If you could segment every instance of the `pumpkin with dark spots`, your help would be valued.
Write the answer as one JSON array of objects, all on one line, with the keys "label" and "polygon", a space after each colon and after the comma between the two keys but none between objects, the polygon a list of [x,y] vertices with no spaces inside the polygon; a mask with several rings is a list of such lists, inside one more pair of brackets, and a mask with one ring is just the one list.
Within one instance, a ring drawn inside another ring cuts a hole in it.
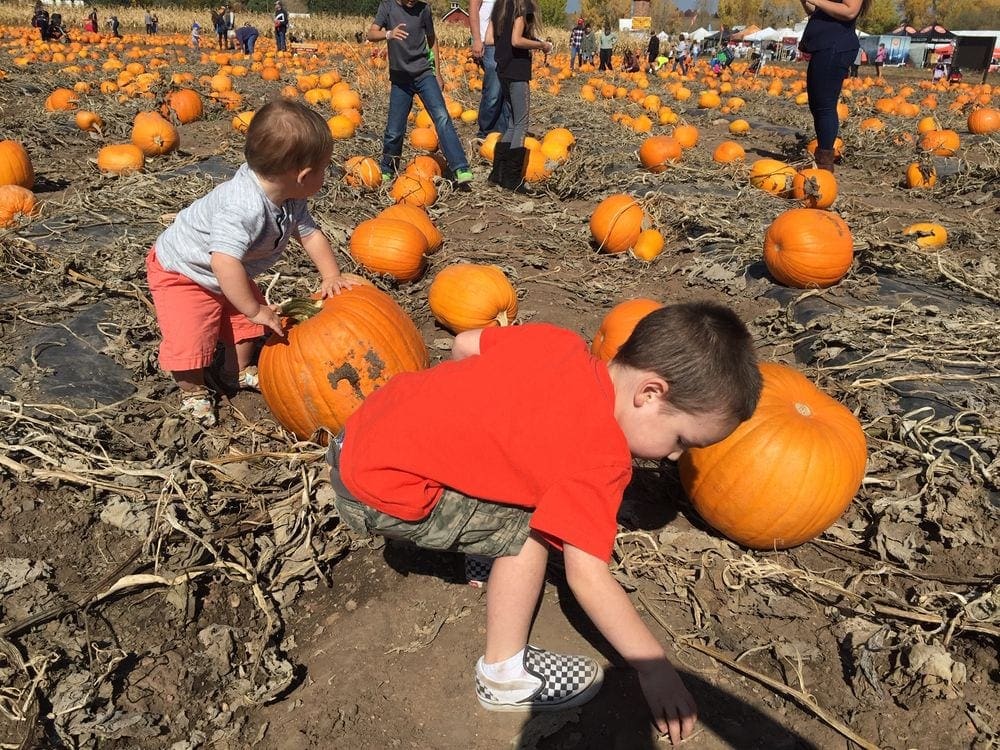
[{"label": "pumpkin with dark spots", "polygon": [[336,434],[368,395],[398,373],[423,369],[429,365],[428,351],[418,330],[407,314],[385,293],[368,284],[353,287],[325,300],[294,300],[284,306],[286,338],[272,336],[264,347],[259,360],[260,389],[273,416],[281,425],[301,439],[312,439],[325,444],[329,433]]}]

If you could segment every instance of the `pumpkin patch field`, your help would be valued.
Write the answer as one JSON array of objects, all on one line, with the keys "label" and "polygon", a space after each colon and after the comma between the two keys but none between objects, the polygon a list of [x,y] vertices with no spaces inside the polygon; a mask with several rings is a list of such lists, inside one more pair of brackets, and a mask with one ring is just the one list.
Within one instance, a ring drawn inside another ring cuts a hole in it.
[{"label": "pumpkin patch field", "polygon": [[[700,708],[691,748],[997,748],[1000,736],[1000,80],[932,85],[928,72],[891,69],[845,83],[836,173],[814,169],[803,64],[772,65],[753,77],[739,61],[718,77],[702,62],[687,74],[569,71],[565,33],[546,63],[535,59],[525,191],[507,192],[486,181],[497,137],[475,137],[482,74],[457,31],[441,33],[447,105],[476,176],[468,190],[450,181],[428,113],[415,106],[399,175],[385,183],[378,165],[389,96],[384,46],[353,41],[368,19],[317,20],[306,49],[280,54],[265,33],[252,56],[190,45],[188,10],[147,37],[128,13],[121,40],[73,29],[70,43],[44,42],[8,7],[0,17],[0,140],[0,748],[465,748],[657,748],[670,743],[654,736],[638,679],[588,621],[567,587],[560,554],[554,551],[530,642],[543,648],[592,655],[605,667],[605,685],[587,706],[549,714],[486,713],[476,704],[473,671],[485,634],[485,591],[466,585],[461,557],[358,536],[339,522],[326,469],[326,442],[365,397],[393,376],[445,361],[457,333],[477,327],[548,322],[579,332],[599,359],[611,359],[643,315],[675,301],[710,300],[733,307],[754,334],[766,388],[756,414],[722,444],[691,450],[678,462],[637,462],[621,511],[611,569],[673,661]],[[297,243],[258,282],[270,302],[285,304],[288,340],[267,342],[260,355],[261,390],[219,397],[219,425],[206,428],[179,412],[178,392],[157,365],[159,334],[145,274],[145,254],[176,214],[240,167],[246,130],[263,103],[284,95],[320,111],[335,139],[332,163],[310,209],[357,286],[326,302],[311,301],[319,276]]]}]

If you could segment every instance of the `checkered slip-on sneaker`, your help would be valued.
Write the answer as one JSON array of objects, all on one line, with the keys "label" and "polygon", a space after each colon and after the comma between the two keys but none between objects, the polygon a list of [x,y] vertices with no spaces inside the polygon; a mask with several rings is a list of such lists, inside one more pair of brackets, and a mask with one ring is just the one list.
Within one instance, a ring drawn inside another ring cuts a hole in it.
[{"label": "checkered slip-on sneaker", "polygon": [[493,562],[492,558],[476,555],[467,554],[465,557],[465,575],[467,583],[474,588],[484,588],[491,572]]},{"label": "checkered slip-on sneaker", "polygon": [[202,388],[183,396],[179,410],[183,414],[191,417],[203,427],[213,427],[217,422],[214,400],[210,391],[206,388]]},{"label": "checkered slip-on sneaker", "polygon": [[581,705],[592,699],[599,690],[603,680],[603,672],[599,664],[589,657],[558,654],[527,645],[524,654],[524,666],[526,671],[540,682],[540,686],[527,696],[517,699],[506,698],[504,694],[523,692],[524,680],[517,680],[510,683],[501,683],[488,679],[477,666],[476,675],[477,696],[481,705],[487,710],[508,712],[523,711],[556,711]]},{"label": "checkered slip-on sneaker", "polygon": [[254,365],[249,365],[240,372],[238,378],[238,384],[241,390],[253,390],[255,391],[259,389],[259,380],[258,367]]}]

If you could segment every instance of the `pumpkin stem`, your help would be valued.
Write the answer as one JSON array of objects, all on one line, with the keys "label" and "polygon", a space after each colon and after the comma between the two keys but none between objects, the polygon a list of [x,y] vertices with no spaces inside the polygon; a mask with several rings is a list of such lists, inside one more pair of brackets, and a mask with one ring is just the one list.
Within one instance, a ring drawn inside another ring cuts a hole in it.
[{"label": "pumpkin stem", "polygon": [[309,319],[322,310],[323,306],[323,300],[314,300],[306,298],[292,298],[280,304],[280,314],[284,317],[290,318],[299,323]]},{"label": "pumpkin stem", "polygon": [[796,411],[801,415],[807,417],[812,415],[812,411],[807,404],[800,402],[796,402],[795,407]]},{"label": "pumpkin stem", "polygon": [[496,317],[497,322],[500,327],[504,327],[509,325],[509,322],[506,310],[501,310]]}]

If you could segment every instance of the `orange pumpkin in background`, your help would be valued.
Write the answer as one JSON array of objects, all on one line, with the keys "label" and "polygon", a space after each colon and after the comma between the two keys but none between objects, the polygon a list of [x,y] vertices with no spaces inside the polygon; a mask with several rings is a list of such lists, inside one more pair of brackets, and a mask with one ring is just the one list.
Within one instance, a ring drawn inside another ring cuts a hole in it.
[{"label": "orange pumpkin in background", "polygon": [[593,340],[590,353],[604,361],[610,361],[631,335],[639,321],[652,312],[663,307],[663,303],[647,298],[635,298],[620,303],[613,308],[605,315]]},{"label": "orange pumpkin in background", "polygon": [[837,182],[833,173],[825,169],[813,168],[807,168],[796,173],[792,180],[792,197],[802,202],[806,207],[822,209],[829,208],[835,201],[838,193]]},{"label": "orange pumpkin in background", "polygon": [[11,184],[20,186],[30,190],[34,184],[34,172],[32,162],[25,148],[19,142],[11,140],[1,140],[0,145],[0,185],[6,185]]},{"label": "orange pumpkin in background", "polygon": [[376,217],[358,225],[352,234],[349,243],[350,254],[354,260],[373,273],[389,275],[399,281],[413,281],[423,273],[428,240],[419,229],[411,224],[397,219]]},{"label": "orange pumpkin in background", "polygon": [[741,545],[757,549],[784,549],[796,546],[822,533],[841,516],[862,484],[867,458],[866,435],[852,411],[821,391],[795,369],[776,363],[762,363],[763,389],[755,413],[724,440],[708,447],[685,450],[679,462],[681,481],[696,511],[709,525]]},{"label": "orange pumpkin in background", "polygon": [[176,149],[179,144],[179,135],[175,126],[156,112],[139,112],[135,117],[131,137],[132,143],[140,149],[145,156],[154,156],[168,153]]},{"label": "orange pumpkin in background", "polygon": [[850,268],[853,258],[853,239],[849,228],[841,217],[832,212],[809,208],[796,208],[785,211],[775,219],[766,231],[764,241],[764,259],[769,271],[779,283],[795,288],[823,288],[838,283]]},{"label": "orange pumpkin in background", "polygon": [[411,224],[423,233],[427,241],[427,255],[432,254],[441,248],[443,241],[442,234],[423,208],[405,203],[397,203],[384,209],[378,216],[382,218],[389,218],[401,220]]},{"label": "orange pumpkin in background", "polygon": [[428,300],[431,311],[439,323],[455,334],[472,329],[510,325],[515,321],[518,312],[517,295],[509,280],[498,266],[460,263],[448,266],[441,270],[434,279],[428,291]]},{"label": "orange pumpkin in background", "polygon": [[604,199],[593,211],[590,221],[590,228],[593,239],[601,251],[612,254],[623,253],[633,247],[641,232],[644,215],[643,209],[632,196],[625,194],[616,194]]}]

